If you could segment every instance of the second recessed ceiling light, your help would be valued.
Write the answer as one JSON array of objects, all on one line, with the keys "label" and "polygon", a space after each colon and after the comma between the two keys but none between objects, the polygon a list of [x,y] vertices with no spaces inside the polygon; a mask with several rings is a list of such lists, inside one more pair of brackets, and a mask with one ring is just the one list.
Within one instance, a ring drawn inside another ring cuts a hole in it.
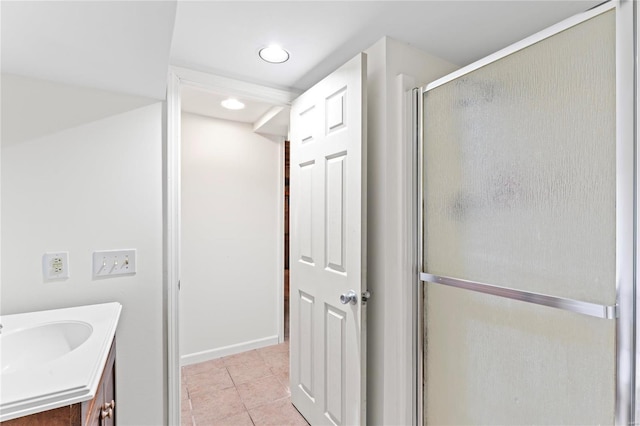
[{"label": "second recessed ceiling light", "polygon": [[282,63],[287,61],[290,56],[288,52],[279,46],[275,45],[270,45],[270,46],[263,48],[259,51],[259,56],[265,61],[271,63]]},{"label": "second recessed ceiling light", "polygon": [[244,108],[245,104],[236,99],[232,98],[230,98],[221,102],[221,105],[226,108],[232,110],[239,110]]}]

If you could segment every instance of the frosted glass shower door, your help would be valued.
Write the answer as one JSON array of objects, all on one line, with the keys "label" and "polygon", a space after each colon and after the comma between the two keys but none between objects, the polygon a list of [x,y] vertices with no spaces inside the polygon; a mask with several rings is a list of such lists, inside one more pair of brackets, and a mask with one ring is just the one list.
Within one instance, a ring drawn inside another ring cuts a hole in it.
[{"label": "frosted glass shower door", "polygon": [[616,406],[616,10],[608,7],[580,22],[452,78],[436,82],[423,90],[423,184],[424,378],[424,423],[438,425],[486,424],[497,425],[543,424],[614,424]]}]

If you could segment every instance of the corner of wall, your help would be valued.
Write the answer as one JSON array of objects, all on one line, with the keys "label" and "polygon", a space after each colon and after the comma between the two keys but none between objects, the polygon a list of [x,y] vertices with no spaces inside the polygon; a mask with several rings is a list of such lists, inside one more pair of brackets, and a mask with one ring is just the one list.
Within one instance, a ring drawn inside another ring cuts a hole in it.
[{"label": "corner of wall", "polygon": [[385,170],[386,98],[387,63],[386,56],[387,37],[384,37],[364,51],[367,55],[367,258],[367,286],[373,295],[367,307],[367,335],[372,337],[367,337],[367,420],[369,424],[383,424],[384,377],[382,373],[384,365],[384,264],[384,240],[385,212],[383,207],[385,191]]},{"label": "corner of wall", "polygon": [[[407,282],[407,265],[412,264],[406,242],[411,223],[412,200],[406,196],[411,190],[413,180],[411,169],[413,150],[408,146],[405,114],[405,91],[410,88],[402,86],[411,82],[422,85],[455,70],[457,66],[390,37],[384,37],[366,51],[369,59],[368,86],[368,132],[368,238],[369,243],[368,264],[368,285],[373,294],[369,307],[368,329],[372,338],[368,339],[368,419],[371,424],[410,424],[413,419],[413,370],[412,357],[413,341],[411,333],[412,313],[405,306],[412,306],[412,282]],[[399,75],[406,76],[400,85]]]},{"label": "corner of wall", "polygon": [[399,74],[407,74],[412,76],[416,79],[416,83],[420,86],[424,85],[441,77],[459,68],[460,66],[449,62],[442,59],[401,41],[388,37],[386,41],[387,49],[387,72],[390,79],[395,77]]}]

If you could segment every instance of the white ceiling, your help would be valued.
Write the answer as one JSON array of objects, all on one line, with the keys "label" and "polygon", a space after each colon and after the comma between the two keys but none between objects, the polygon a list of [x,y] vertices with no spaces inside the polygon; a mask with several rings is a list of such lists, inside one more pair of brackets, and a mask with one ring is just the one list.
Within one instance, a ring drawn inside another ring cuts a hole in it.
[{"label": "white ceiling", "polygon": [[223,119],[251,123],[255,122],[272,108],[272,104],[261,102],[251,101],[238,96],[232,97],[244,103],[247,107],[242,110],[230,110],[221,106],[221,102],[230,97],[221,94],[212,92],[193,86],[183,86],[181,91],[182,111],[208,116],[215,116]]},{"label": "white ceiling", "polygon": [[272,104],[258,101],[242,96],[232,96],[236,99],[244,103],[246,108],[239,110],[230,110],[221,106],[221,102],[231,96],[229,96],[204,89],[196,86],[184,85],[181,90],[182,111],[195,114],[251,124],[256,132],[282,136],[286,136],[288,132],[288,123],[289,107],[283,106],[276,106]]},{"label": "white ceiling", "polygon": [[[487,55],[567,17],[596,5],[600,0],[568,1],[564,0],[446,1],[187,1],[15,1],[2,0],[1,5],[1,72],[161,99],[165,96],[167,71],[170,63],[235,79],[295,91],[307,89],[353,56],[387,35],[461,66]],[[256,54],[263,45],[278,42],[290,51],[292,60],[280,65],[263,63]],[[243,121],[256,122],[245,117]]]},{"label": "white ceiling", "polygon": [[[177,65],[270,86],[305,90],[355,55],[386,35],[413,45],[429,53],[458,65],[468,64],[574,14],[592,7],[602,1],[514,1],[433,1],[191,1],[178,3],[171,53],[171,62]],[[279,43],[291,53],[291,59],[285,64],[268,64],[258,59],[257,51],[269,43]]]},{"label": "white ceiling", "polygon": [[1,20],[1,70],[3,74],[15,74],[67,84],[114,91],[160,99],[165,99],[171,40],[175,18],[176,3],[171,1],[9,1],[2,0],[0,4]]}]

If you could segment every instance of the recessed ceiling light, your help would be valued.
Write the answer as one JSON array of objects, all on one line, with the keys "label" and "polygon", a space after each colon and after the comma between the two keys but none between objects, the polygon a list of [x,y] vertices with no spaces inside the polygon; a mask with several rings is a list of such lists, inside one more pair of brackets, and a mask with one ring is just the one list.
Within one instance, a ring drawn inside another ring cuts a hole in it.
[{"label": "recessed ceiling light", "polygon": [[259,56],[265,61],[271,63],[282,63],[287,61],[290,56],[288,52],[279,46],[275,45],[270,45],[270,46],[263,48],[259,51]]},{"label": "recessed ceiling light", "polygon": [[230,98],[221,102],[221,105],[226,108],[232,110],[239,110],[244,108],[245,104],[236,99],[232,98]]}]

